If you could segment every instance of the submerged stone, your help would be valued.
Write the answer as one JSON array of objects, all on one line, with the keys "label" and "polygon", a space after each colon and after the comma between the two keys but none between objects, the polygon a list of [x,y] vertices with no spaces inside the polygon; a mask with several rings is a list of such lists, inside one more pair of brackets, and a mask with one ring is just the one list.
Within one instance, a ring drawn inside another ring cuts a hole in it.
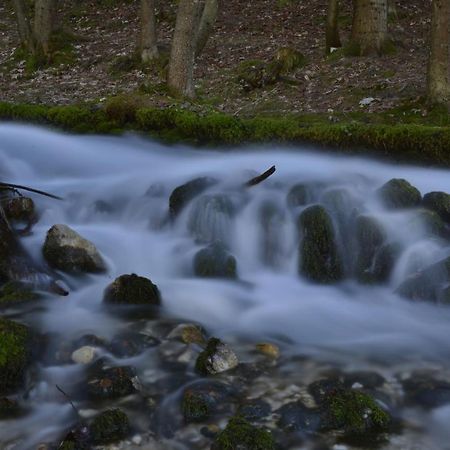
[{"label": "submerged stone", "polygon": [[440,217],[445,223],[450,224],[450,194],[443,192],[431,192],[424,195],[422,204],[426,208],[437,213]]},{"label": "submerged stone", "polygon": [[173,219],[177,217],[187,204],[198,195],[217,182],[214,178],[206,177],[199,177],[179,186],[172,191],[169,200],[169,211],[170,215]]},{"label": "submerged stone", "polygon": [[392,179],[385,184],[377,191],[385,207],[389,209],[401,209],[418,207],[421,203],[422,197],[418,189],[416,188],[407,181],[403,179]]},{"label": "submerged stone", "polygon": [[314,408],[309,408],[299,401],[284,404],[280,409],[276,411],[280,418],[277,423],[279,427],[289,432],[296,431],[300,431],[306,433],[317,432],[322,426],[322,419],[320,411]]},{"label": "submerged stone", "polygon": [[265,401],[261,399],[247,401],[239,407],[238,411],[238,415],[249,421],[257,421],[262,420],[271,414],[272,410],[270,404]]},{"label": "submerged stone", "polygon": [[4,318],[0,318],[0,394],[5,394],[15,389],[20,387],[24,380],[25,376],[25,372],[31,361],[31,336],[30,331],[27,326],[12,321]]},{"label": "submerged stone", "polygon": [[192,324],[180,324],[175,328],[167,335],[167,339],[175,339],[180,341],[186,344],[197,344],[202,345],[206,343],[206,340],[204,332],[200,325]]},{"label": "submerged stone", "polygon": [[114,443],[125,439],[130,433],[130,424],[127,415],[119,409],[115,408],[103,412],[95,418],[89,427],[93,443],[98,445]]},{"label": "submerged stone", "polygon": [[93,243],[82,237],[68,226],[59,224],[51,227],[47,234],[43,249],[43,254],[47,262],[53,267],[60,270],[70,272],[84,272],[93,273],[105,271],[106,267],[104,261]]},{"label": "submerged stone", "polygon": [[276,446],[273,436],[268,430],[256,427],[252,425],[242,417],[237,416],[230,419],[225,429],[217,435],[211,448],[213,450],[234,450],[238,449],[247,450],[274,450]]},{"label": "submerged stone", "polygon": [[199,354],[196,363],[196,370],[203,375],[211,374],[212,375],[216,374],[235,368],[239,363],[237,356],[230,347],[219,339],[215,338],[209,339],[205,350]]},{"label": "submerged stone", "polygon": [[337,250],[335,238],[335,233],[332,221],[325,208],[319,205],[314,205],[304,210],[299,217],[298,225],[303,237],[300,243],[299,273],[313,281],[321,283],[330,283],[338,281],[343,278],[343,271],[341,262]]},{"label": "submerged stone", "polygon": [[101,369],[92,375],[89,379],[87,385],[87,392],[89,396],[94,399],[113,399],[129,395],[135,393],[137,380],[135,369],[129,366],[123,366],[119,367],[114,367],[106,369]]},{"label": "submerged stone", "polygon": [[194,257],[193,266],[195,275],[207,278],[237,278],[237,265],[235,257],[226,250],[223,244],[216,242],[203,249],[199,250]]},{"label": "submerged stone", "polygon": [[133,274],[118,276],[104,291],[103,301],[108,304],[121,305],[160,305],[161,299],[159,291],[156,285],[149,279]]},{"label": "submerged stone", "polygon": [[413,372],[409,378],[403,380],[402,385],[405,392],[405,399],[407,404],[427,409],[432,409],[440,407],[450,403],[450,384],[449,382],[437,379],[431,374],[427,373]]},{"label": "submerged stone", "polygon": [[435,212],[431,210],[424,209],[418,211],[412,219],[408,222],[408,227],[411,232],[419,235],[423,235],[431,237],[437,237],[441,238],[446,239],[450,237],[450,231],[449,229],[439,215]]}]

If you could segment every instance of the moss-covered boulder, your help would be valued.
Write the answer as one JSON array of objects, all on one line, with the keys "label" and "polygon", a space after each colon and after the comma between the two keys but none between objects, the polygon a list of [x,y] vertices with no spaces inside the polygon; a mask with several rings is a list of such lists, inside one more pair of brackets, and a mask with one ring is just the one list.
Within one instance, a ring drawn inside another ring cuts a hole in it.
[{"label": "moss-covered boulder", "polygon": [[4,210],[6,217],[11,221],[16,221],[30,223],[34,221],[36,217],[35,205],[33,200],[31,198],[19,196],[10,198],[2,202],[2,206]]},{"label": "moss-covered boulder", "polygon": [[103,299],[104,303],[114,305],[152,305],[156,306],[160,305],[161,301],[160,293],[158,287],[149,279],[133,274],[126,274],[118,277],[105,289]]},{"label": "moss-covered boulder", "polygon": [[287,75],[291,73],[297,69],[303,66],[306,62],[306,58],[301,52],[294,48],[290,47],[284,47],[277,50],[273,61],[277,64],[280,75]]},{"label": "moss-covered boulder", "polygon": [[5,394],[19,387],[24,380],[26,370],[31,361],[31,354],[30,350],[31,340],[31,336],[30,331],[27,326],[2,318],[0,318],[0,394]]},{"label": "moss-covered boulder", "polygon": [[208,177],[199,177],[175,188],[172,192],[169,199],[169,212],[172,219],[176,218],[188,203],[211,186],[217,183],[216,179]]},{"label": "moss-covered boulder", "polygon": [[238,366],[239,362],[237,357],[233,350],[219,339],[215,338],[209,339],[205,350],[200,353],[196,361],[195,367],[198,372],[203,375],[211,374],[212,375],[230,370]]},{"label": "moss-covered boulder", "polygon": [[413,300],[423,300],[435,302],[447,302],[447,289],[450,282],[450,257],[447,258],[427,267],[423,270],[410,276],[397,288],[396,292],[403,297]]},{"label": "moss-covered boulder", "polygon": [[94,419],[89,428],[91,434],[92,442],[97,445],[114,443],[125,439],[130,433],[130,424],[127,415],[122,410],[115,408],[103,412]]},{"label": "moss-covered boulder", "polygon": [[348,435],[358,434],[359,435],[368,433],[381,432],[386,431],[389,427],[391,420],[390,414],[386,411],[369,395],[362,392],[350,389],[343,389],[329,393],[323,406],[325,421],[324,426],[328,429],[332,429],[341,431]]},{"label": "moss-covered boulder", "polygon": [[381,283],[386,282],[389,280],[402,249],[400,244],[394,242],[390,242],[383,245],[379,248],[375,255],[372,268],[370,272],[372,280]]},{"label": "moss-covered boulder", "polygon": [[424,195],[422,204],[426,208],[437,213],[440,217],[445,223],[450,224],[450,194],[443,192],[431,192]]},{"label": "moss-covered boulder", "polygon": [[408,223],[408,229],[410,232],[420,236],[436,237],[446,239],[450,237],[450,232],[449,228],[438,214],[434,211],[427,209],[420,209]]},{"label": "moss-covered boulder", "polygon": [[381,225],[374,217],[368,216],[358,216],[355,226],[356,228],[357,254],[355,270],[356,277],[360,282],[369,283],[377,282],[379,281],[374,273],[374,261],[377,254],[380,250],[386,238],[385,232]]},{"label": "moss-covered boulder", "polygon": [[379,196],[386,208],[391,209],[401,209],[419,207],[422,201],[422,196],[418,189],[416,188],[404,179],[392,179],[384,184],[378,191]]},{"label": "moss-covered boulder", "polygon": [[268,430],[251,425],[248,421],[241,417],[237,416],[230,419],[225,429],[218,434],[211,448],[213,450],[234,450],[238,449],[245,450],[274,450],[276,447],[275,441],[272,435]]},{"label": "moss-covered boulder", "polygon": [[38,294],[33,291],[29,285],[16,281],[10,281],[1,286],[0,291],[0,308],[9,306],[15,304],[35,300],[39,298]]},{"label": "moss-covered boulder", "polygon": [[51,227],[47,234],[43,249],[43,255],[49,265],[59,270],[77,273],[94,273],[103,272],[106,267],[103,259],[93,243],[82,237],[76,232],[66,225],[59,224]]},{"label": "moss-covered boulder", "polygon": [[288,206],[293,207],[304,206],[311,202],[312,198],[311,188],[307,185],[303,183],[298,183],[293,186],[289,191],[287,197],[287,202]]},{"label": "moss-covered boulder", "polygon": [[309,279],[316,282],[323,283],[330,283],[338,281],[343,278],[343,271],[341,261],[337,249],[335,238],[335,232],[331,218],[323,206],[318,205],[314,205],[304,210],[299,217],[298,224],[299,230],[302,236],[299,249],[299,273]]},{"label": "moss-covered boulder", "polygon": [[216,242],[198,251],[194,257],[193,265],[193,269],[196,276],[207,278],[230,278],[232,279],[237,278],[237,263],[235,257],[228,252],[223,244],[219,242]]},{"label": "moss-covered boulder", "polygon": [[248,60],[240,63],[236,71],[237,73],[237,81],[245,91],[249,91],[267,86],[275,83],[279,76],[279,69],[276,64],[271,64],[261,60]]},{"label": "moss-covered boulder", "polygon": [[188,228],[191,234],[197,242],[207,244],[213,243],[216,241],[220,241],[224,243],[229,243],[231,233],[233,210],[233,204],[228,196],[221,194],[216,194],[212,195],[204,195],[196,200],[189,215]]}]

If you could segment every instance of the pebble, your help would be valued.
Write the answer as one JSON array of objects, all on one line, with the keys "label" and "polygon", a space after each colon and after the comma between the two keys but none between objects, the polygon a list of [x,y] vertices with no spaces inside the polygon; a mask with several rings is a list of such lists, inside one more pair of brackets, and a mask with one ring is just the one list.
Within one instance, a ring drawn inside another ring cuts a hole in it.
[{"label": "pebble", "polygon": [[278,346],[274,344],[268,343],[260,343],[256,345],[256,350],[266,356],[276,359],[280,356],[280,351]]},{"label": "pebble", "polygon": [[84,346],[74,351],[71,356],[72,361],[78,364],[88,364],[93,361],[96,355],[96,350],[94,347],[88,346]]}]

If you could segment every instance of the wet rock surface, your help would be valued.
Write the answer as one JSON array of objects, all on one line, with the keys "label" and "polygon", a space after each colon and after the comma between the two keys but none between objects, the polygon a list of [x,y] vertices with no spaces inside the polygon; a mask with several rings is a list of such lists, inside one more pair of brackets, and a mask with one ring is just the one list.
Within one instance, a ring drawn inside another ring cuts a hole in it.
[{"label": "wet rock surface", "polygon": [[193,267],[195,275],[206,278],[237,278],[237,263],[235,257],[228,252],[223,244],[219,242],[215,242],[209,246],[197,252],[194,258]]},{"label": "wet rock surface", "polygon": [[421,203],[422,197],[419,191],[405,179],[392,179],[385,184],[379,189],[378,193],[385,207],[392,209],[401,209],[418,207]]}]

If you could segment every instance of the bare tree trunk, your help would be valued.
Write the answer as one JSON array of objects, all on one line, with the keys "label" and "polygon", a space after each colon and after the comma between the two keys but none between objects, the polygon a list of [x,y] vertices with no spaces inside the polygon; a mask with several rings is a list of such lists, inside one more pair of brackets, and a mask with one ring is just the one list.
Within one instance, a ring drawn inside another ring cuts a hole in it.
[{"label": "bare tree trunk", "polygon": [[339,5],[339,0],[329,0],[328,5],[327,17],[326,30],[326,53],[329,54],[332,47],[336,48],[341,47],[341,43],[339,33],[338,23]]},{"label": "bare tree trunk", "polygon": [[159,55],[157,44],[157,35],[155,13],[155,0],[141,0],[141,36],[140,49],[142,62],[146,63],[158,57]]},{"label": "bare tree trunk", "polygon": [[449,98],[449,12],[450,14],[449,0],[432,0],[432,18],[431,31],[430,54],[428,66],[427,87],[427,92],[428,100],[432,103],[445,103]]},{"label": "bare tree trunk", "polygon": [[50,52],[49,43],[53,27],[55,8],[55,0],[35,0],[34,34],[36,45],[36,52],[48,56]]},{"label": "bare tree trunk", "polygon": [[211,33],[217,18],[218,12],[218,0],[206,0],[202,15],[201,17],[197,35],[195,53],[196,56],[199,56],[202,52],[206,44]]},{"label": "bare tree trunk", "polygon": [[28,3],[24,0],[13,0],[13,5],[16,16],[18,27],[19,36],[21,45],[30,51],[34,51],[33,41],[31,27],[29,17],[30,17]]},{"label": "bare tree trunk", "polygon": [[168,82],[169,88],[176,94],[188,97],[194,97],[193,70],[195,55],[195,45],[198,27],[200,19],[201,5],[201,0],[180,0],[178,10],[169,63]]},{"label": "bare tree trunk", "polygon": [[381,54],[385,52],[388,41],[387,25],[388,11],[388,0],[353,0],[354,5],[354,9],[351,40],[351,46],[357,55],[366,55],[374,53]]}]

